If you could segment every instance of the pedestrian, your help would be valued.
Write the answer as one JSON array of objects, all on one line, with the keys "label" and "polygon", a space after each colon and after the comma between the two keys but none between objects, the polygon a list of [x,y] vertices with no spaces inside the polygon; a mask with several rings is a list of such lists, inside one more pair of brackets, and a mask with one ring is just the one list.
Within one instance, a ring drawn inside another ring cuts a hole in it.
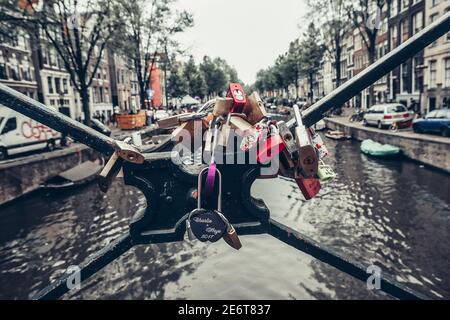
[{"label": "pedestrian", "polygon": [[101,121],[104,125],[105,124],[106,116],[105,118],[105,114],[106,113],[102,112],[101,117]]}]

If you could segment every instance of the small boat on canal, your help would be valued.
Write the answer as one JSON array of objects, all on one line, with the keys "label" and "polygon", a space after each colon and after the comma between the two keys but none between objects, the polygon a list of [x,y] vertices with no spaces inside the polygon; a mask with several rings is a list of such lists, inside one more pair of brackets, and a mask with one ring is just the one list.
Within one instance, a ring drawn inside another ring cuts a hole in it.
[{"label": "small boat on canal", "polygon": [[368,139],[363,141],[360,148],[362,153],[372,156],[381,157],[391,157],[399,155],[401,153],[401,149],[395,146],[394,146],[387,144],[382,144],[378,142],[376,142],[370,139]]},{"label": "small boat on canal", "polygon": [[68,170],[62,172],[58,174],[58,175],[47,180],[40,185],[40,188],[47,191],[64,191],[72,189],[89,183],[95,180],[103,167],[103,164],[90,161],[86,161]]},{"label": "small boat on canal", "polygon": [[334,140],[346,140],[351,139],[351,136],[346,134],[345,132],[339,131],[329,131],[325,133],[325,135],[326,137]]}]

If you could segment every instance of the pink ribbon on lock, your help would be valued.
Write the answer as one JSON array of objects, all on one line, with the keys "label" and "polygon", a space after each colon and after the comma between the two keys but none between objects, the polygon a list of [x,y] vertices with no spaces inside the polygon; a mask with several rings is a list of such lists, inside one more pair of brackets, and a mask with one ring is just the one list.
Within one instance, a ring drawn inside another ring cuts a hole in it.
[{"label": "pink ribbon on lock", "polygon": [[215,163],[211,163],[209,166],[207,174],[205,189],[205,192],[207,196],[211,195],[213,192],[215,184],[216,169],[216,165]]}]

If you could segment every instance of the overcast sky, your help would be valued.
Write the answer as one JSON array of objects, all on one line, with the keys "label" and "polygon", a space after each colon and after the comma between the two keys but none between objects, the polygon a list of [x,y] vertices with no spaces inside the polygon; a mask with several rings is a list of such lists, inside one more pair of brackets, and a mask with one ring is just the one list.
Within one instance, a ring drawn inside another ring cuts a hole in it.
[{"label": "overcast sky", "polygon": [[177,7],[191,12],[194,16],[195,26],[179,37],[185,47],[189,48],[198,63],[205,54],[214,57],[219,56],[227,60],[229,64],[235,67],[241,80],[246,84],[250,84],[254,82],[257,71],[272,64],[277,56],[287,50],[290,41],[298,37],[301,33],[299,27],[306,12],[305,0],[178,0]]}]

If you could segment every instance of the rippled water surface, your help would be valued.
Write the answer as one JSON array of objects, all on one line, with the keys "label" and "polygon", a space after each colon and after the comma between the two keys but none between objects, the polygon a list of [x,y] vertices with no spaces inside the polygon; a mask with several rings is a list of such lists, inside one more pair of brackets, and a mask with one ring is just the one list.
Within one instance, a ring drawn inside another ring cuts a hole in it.
[{"label": "rippled water surface", "polygon": [[[318,197],[308,202],[304,201],[295,183],[282,179],[257,181],[252,189],[253,195],[264,199],[271,211],[272,217],[312,237],[318,241],[366,265],[375,264],[396,279],[433,298],[450,298],[450,175],[430,170],[408,161],[382,161],[368,158],[359,152],[359,143],[350,141],[342,142],[326,141],[333,154],[329,161],[338,174],[338,179],[325,185]],[[65,298],[140,299],[352,299],[390,298],[385,295],[368,291],[364,284],[266,235],[242,237],[243,247],[238,253],[222,242],[211,245],[186,242],[136,247],[98,273],[83,285],[81,290],[69,293]],[[54,197],[34,196],[14,205],[0,210],[0,299],[28,298],[64,272],[67,267],[80,263],[87,257],[127,230],[127,222],[134,212],[145,205],[145,199],[140,192],[117,181],[105,196],[94,184],[79,190],[74,194]]]}]

